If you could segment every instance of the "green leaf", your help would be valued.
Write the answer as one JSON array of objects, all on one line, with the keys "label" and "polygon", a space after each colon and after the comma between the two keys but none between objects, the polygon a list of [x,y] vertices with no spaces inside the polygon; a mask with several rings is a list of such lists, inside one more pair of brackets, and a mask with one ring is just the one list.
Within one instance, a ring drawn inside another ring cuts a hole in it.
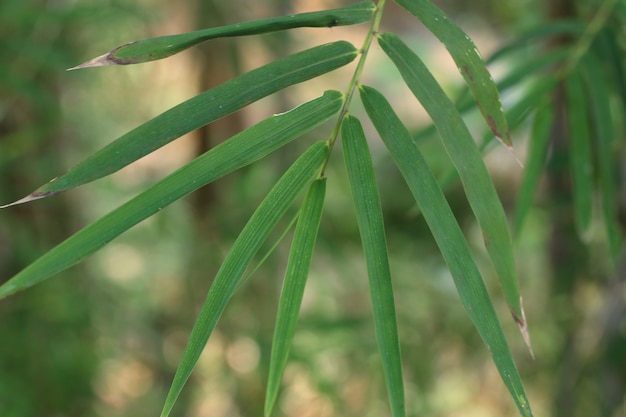
[{"label": "green leaf", "polygon": [[572,177],[575,221],[578,233],[583,240],[590,226],[592,218],[594,193],[593,188],[593,168],[589,119],[587,105],[587,99],[580,71],[573,70],[565,81],[567,94],[567,114],[570,142],[570,170]]},{"label": "green leaf", "polygon": [[[527,58],[522,62],[515,62],[509,72],[497,83],[497,87],[500,92],[505,91],[512,87],[519,87],[524,79],[531,77],[543,79],[549,75],[550,69],[561,63],[571,56],[572,52],[570,47],[565,47],[552,50],[548,53],[539,54]],[[507,117],[507,122],[510,129],[514,128]]]},{"label": "green leaf", "polygon": [[399,417],[406,415],[400,351],[394,299],[381,204],[369,148],[360,122],[355,117],[347,116],[342,124],[342,144],[364,252],[367,266],[374,319],[375,331],[391,405],[392,416]]},{"label": "green leaf", "polygon": [[530,343],[522,307],[511,240],[506,215],[478,148],[458,111],[420,59],[396,36],[390,33],[379,35],[379,42],[383,50],[391,59],[399,70],[406,83],[433,120],[443,144],[455,167],[458,172],[471,207],[482,229],[485,245],[501,283],[513,316],[530,350]]},{"label": "green leaf", "polygon": [[261,67],[222,84],[174,107],[122,136],[102,149],[81,162],[65,174],[44,185],[26,197],[12,204],[22,203],[56,194],[103,177],[113,173],[177,138],[191,131],[214,121],[244,107],[257,100],[287,87],[321,75],[351,62],[357,55],[356,49],[348,42],[341,41],[315,47]]},{"label": "green leaf", "polygon": [[269,417],[278,394],[280,384],[288,358],[289,351],[295,330],[306,282],[308,275],[313,251],[321,219],[326,187],[326,178],[315,180],[310,187],[300,212],[298,222],[295,230],[279,304],[273,341],[267,386],[264,415]]},{"label": "green leaf", "polygon": [[187,33],[150,38],[129,43],[116,48],[105,54],[75,67],[70,70],[84,68],[111,65],[123,65],[143,63],[161,59],[171,56],[198,44],[216,38],[252,35],[303,27],[327,27],[352,25],[366,22],[370,20],[376,7],[372,1],[364,1],[346,7],[315,12],[296,14],[253,21],[206,29]]},{"label": "green leaf", "polygon": [[165,178],[136,197],[75,234],[45,254],[0,287],[0,299],[36,284],[77,263],[102,247],[128,229],[191,192],[227,174],[259,159],[298,137],[327,120],[339,111],[343,102],[343,97],[340,93],[331,91],[318,98],[280,115],[275,115],[240,133],[227,140]]},{"label": "green leaf", "polygon": [[249,268],[247,273],[239,282],[235,290],[235,293],[239,291],[262,265],[274,252],[296,223],[300,212],[296,212],[280,234],[274,241],[272,245],[263,255],[259,257],[259,261],[253,267]]},{"label": "green leaf", "polygon": [[[556,76],[542,73],[547,69],[571,56],[571,48],[561,48],[552,51],[548,54],[540,54],[516,65],[497,82],[497,88],[501,92],[515,86],[519,86],[525,78],[534,76],[538,80],[531,81],[533,86],[524,89],[524,100],[527,100],[526,105],[521,108],[515,105],[507,110],[505,114],[510,129],[515,129],[530,111],[525,111],[534,109],[536,102],[533,98],[552,90],[559,80]],[[476,107],[476,103],[468,90],[464,90],[456,101],[456,106],[459,112],[463,114]],[[412,135],[416,141],[431,136],[436,130],[434,124],[429,126]],[[491,133],[485,137],[489,138],[480,145],[482,149],[493,139],[493,134]],[[541,73],[540,77],[535,76]]]},{"label": "green leaf", "polygon": [[[528,46],[537,40],[542,40],[547,37],[564,36],[562,35],[577,37],[581,35],[585,32],[586,24],[579,20],[561,20],[553,22],[543,22],[539,25],[528,30],[518,36],[511,42],[498,49],[489,59],[488,62],[494,62],[503,58],[515,51]],[[555,51],[551,49],[549,55]]]},{"label": "green leaf", "polygon": [[529,417],[533,415],[512,356],[490,298],[463,234],[433,174],[417,148],[412,141],[409,133],[382,94],[370,87],[361,86],[360,91],[364,107],[408,185],[434,237],[449,268],[464,307],[484,342],[488,346],[494,361],[522,416]]},{"label": "green leaf", "polygon": [[[525,87],[521,97],[516,103],[511,106],[507,112],[507,123],[513,128],[519,127],[537,108],[540,104],[550,97],[556,87],[561,81],[559,76],[552,74],[547,74],[538,78],[530,83]],[[488,140],[483,141],[486,144]],[[491,139],[491,135],[487,135]]]},{"label": "green leaf", "polygon": [[169,415],[177,398],[182,390],[220,317],[233,294],[239,280],[269,234],[299,194],[317,175],[328,155],[328,145],[324,142],[317,142],[312,146],[292,165],[271,190],[252,216],[236,240],[214,279],[197,320],[191,332],[188,343],[179,364],[160,416],[165,417]]},{"label": "green leaf", "polygon": [[619,29],[615,29],[607,26],[603,30],[599,32],[594,47],[597,45],[596,49],[600,60],[605,62],[612,78],[609,82],[615,86],[614,91],[621,99],[622,109],[626,109],[626,64],[623,59],[625,47],[619,40],[624,38],[619,34]]},{"label": "green leaf", "polygon": [[619,188],[615,182],[617,171],[614,162],[614,154],[613,145],[615,139],[613,129],[612,111],[610,106],[611,102],[604,75],[600,67],[601,63],[591,57],[587,56],[581,60],[591,116],[594,141],[596,147],[595,151],[597,156],[596,166],[598,170],[600,190],[606,232],[612,261],[616,260],[619,253],[623,237],[620,232],[621,228],[619,224],[617,209],[617,199],[616,192]]},{"label": "green leaf", "polygon": [[536,109],[533,128],[530,138],[527,158],[522,181],[518,194],[515,222],[514,234],[516,237],[520,235],[523,223],[530,209],[539,181],[546,160],[553,118],[553,113],[552,106],[544,100],[534,102],[536,103],[543,103]]},{"label": "green leaf", "polygon": [[499,96],[498,90],[475,45],[463,30],[452,21],[438,8],[428,0],[395,0],[395,2],[415,16],[442,42],[452,57],[469,87],[487,124],[495,136],[501,140],[508,148],[512,148],[508,127]]}]

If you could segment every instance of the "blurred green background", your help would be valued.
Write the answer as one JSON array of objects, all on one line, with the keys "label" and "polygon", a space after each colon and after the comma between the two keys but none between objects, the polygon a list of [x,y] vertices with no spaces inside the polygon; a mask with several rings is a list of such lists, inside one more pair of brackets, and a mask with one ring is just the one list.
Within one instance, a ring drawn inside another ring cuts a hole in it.
[{"label": "blurred green background", "polygon": [[[260,200],[295,157],[314,137],[293,143],[282,152],[202,189],[132,229],[83,263],[38,286],[0,302],[0,417],[158,416],[194,320],[222,258]],[[166,60],[135,66],[102,68],[71,72],[64,70],[132,40],[277,15],[333,7],[346,2],[282,0],[257,1],[71,0],[0,0],[0,205],[19,199],[123,133],[185,99],[259,65],[311,45],[342,38],[360,46],[366,27],[307,29],[250,38],[216,40]],[[562,162],[555,152],[535,206],[516,245],[521,287],[536,358],[532,360],[507,309],[482,247],[482,239],[459,186],[449,186],[448,197],[481,265],[537,416],[626,416],[626,373],[625,270],[610,271],[602,242],[582,243],[575,235],[568,187],[554,189],[563,176]],[[409,416],[511,417],[517,413],[485,348],[465,314],[445,266],[400,177],[378,141],[372,144],[385,215],[397,302]],[[328,196],[321,230],[277,414],[287,416],[388,416],[385,389],[374,337],[365,269],[341,157],[333,157],[328,173]],[[5,281],[61,240],[207,149],[254,122],[318,95],[323,89],[344,89],[353,67],[289,89],[181,139],[112,176],[63,195],[0,211],[0,282]],[[276,307],[289,244],[287,239],[235,298],[225,312],[172,416],[261,416]],[[568,0],[485,0],[470,2],[448,0],[436,2],[469,32],[484,56],[530,25],[586,12]],[[461,80],[451,60],[415,20],[390,3],[382,24],[410,41],[443,84],[453,92]],[[378,51],[373,51],[364,78],[390,96],[404,120],[416,120],[415,130],[429,122]],[[487,159],[506,209],[514,208],[521,170],[505,151],[493,151]],[[449,164],[436,142],[426,140],[421,147],[432,167],[441,175]],[[514,133],[515,145],[523,156],[528,130],[526,125]],[[314,138],[326,138],[328,126]]]}]

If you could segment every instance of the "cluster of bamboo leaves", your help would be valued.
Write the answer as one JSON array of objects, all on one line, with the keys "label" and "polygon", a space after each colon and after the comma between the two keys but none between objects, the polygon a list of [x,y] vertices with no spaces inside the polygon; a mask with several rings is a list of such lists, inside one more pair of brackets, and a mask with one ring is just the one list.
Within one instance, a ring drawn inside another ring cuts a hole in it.
[{"label": "cluster of bamboo leaves", "polygon": [[[394,0],[443,42],[467,84],[468,93],[453,103],[418,56],[395,34],[378,32],[386,1],[367,1],[336,9],[266,19],[128,43],[75,68],[135,64],[165,58],[209,39],[248,35],[305,27],[327,27],[368,23],[371,27],[359,48],[345,41],[327,43],[290,55],[243,74],[174,107],[125,134],[15,204],[51,196],[109,175],[185,134],[281,90],[358,61],[344,92],[329,91],[284,113],[273,115],[213,148],[53,248],[0,287],[0,297],[5,297],[49,278],[84,259],[133,226],[195,190],[234,171],[259,160],[331,119],[336,126],[327,140],[313,143],[288,169],[263,200],[237,238],[214,279],[182,357],[161,414],[169,415],[220,317],[268,236],[301,194],[306,193],[297,218],[277,314],[264,414],[272,414],[296,325],[322,213],[327,179],[324,174],[327,160],[340,137],[369,277],[375,331],[393,417],[406,416],[401,361],[392,284],[380,199],[368,144],[360,120],[350,113],[350,105],[358,94],[367,114],[405,180],[444,257],[466,311],[492,355],[494,362],[522,417],[533,415],[501,326],[472,253],[438,181],[415,144],[435,129],[463,186],[469,204],[483,232],[486,247],[515,321],[530,347],[507,220],[481,152],[494,136],[512,150],[508,125],[517,126],[534,114],[533,140],[521,192],[514,230],[519,231],[532,199],[547,150],[551,114],[549,104],[532,111],[565,77],[571,112],[581,117],[572,118],[573,143],[572,166],[577,192],[577,223],[582,234],[591,223],[592,167],[597,167],[597,178],[605,212],[606,227],[612,254],[617,255],[620,238],[615,223],[612,165],[592,163],[589,147],[594,146],[598,160],[610,160],[612,131],[606,88],[589,88],[604,70],[587,54],[598,33],[589,33],[585,25],[569,22],[536,30],[493,56],[492,61],[514,53],[535,40],[558,33],[572,34],[581,41],[535,57],[512,71],[496,86],[471,39],[429,0]],[[371,44],[377,42],[433,121],[433,127],[417,135],[410,133],[385,97],[373,87],[359,82]],[[497,92],[519,84],[524,77],[563,62],[568,63],[560,73],[530,80],[526,95],[505,115]],[[476,106],[481,112],[488,132],[481,146],[477,146],[461,115]],[[626,101],[623,66],[615,64],[615,77],[622,77],[621,98]],[[590,100],[592,112],[580,105]],[[605,48],[615,48],[608,36]]]}]

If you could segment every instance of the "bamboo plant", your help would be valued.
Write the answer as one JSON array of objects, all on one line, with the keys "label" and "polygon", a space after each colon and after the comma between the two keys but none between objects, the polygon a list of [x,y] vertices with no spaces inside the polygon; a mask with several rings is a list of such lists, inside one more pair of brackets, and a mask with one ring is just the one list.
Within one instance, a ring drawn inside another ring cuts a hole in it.
[{"label": "bamboo plant", "polygon": [[[355,62],[354,70],[343,91],[324,91],[316,98],[283,113],[272,115],[226,140],[62,242],[0,286],[0,299],[44,281],[81,261],[135,225],[201,187],[265,157],[330,120],[335,124],[328,139],[310,144],[272,188],[241,231],[217,273],[191,333],[163,407],[161,417],[168,417],[222,314],[268,236],[302,193],[306,195],[298,212],[276,320],[265,403],[265,416],[273,413],[296,324],[324,207],[326,181],[326,165],[335,147],[342,147],[368,273],[375,333],[385,377],[391,413],[394,417],[406,416],[402,364],[386,238],[379,194],[369,146],[360,119],[350,111],[354,102],[359,99],[376,131],[368,140],[381,139],[405,181],[448,266],[464,308],[486,346],[521,416],[533,416],[518,370],[475,259],[438,181],[417,146],[418,139],[395,113],[393,104],[373,86],[361,84],[371,47],[376,41],[432,120],[433,127],[453,166],[473,213],[483,233],[485,246],[514,319],[530,349],[530,341],[518,283],[511,235],[504,210],[483,160],[483,146],[495,137],[513,153],[508,124],[519,124],[526,117],[521,108],[504,113],[498,91],[518,82],[524,74],[512,72],[496,86],[473,41],[447,15],[428,0],[394,0],[444,44],[465,81],[468,93],[455,102],[448,97],[422,60],[397,34],[379,32],[387,1],[363,1],[340,8],[264,19],[128,43],[71,69],[143,63],[165,58],[213,38],[255,35],[307,27],[323,28],[362,24],[370,25],[361,46],[338,40],[286,56],[241,75],[181,103],[118,138],[66,172],[10,206],[56,195],[113,173],[187,133],[218,120],[262,98]],[[536,186],[546,141],[538,139],[531,155],[521,193],[515,231],[520,228]],[[585,77],[593,76],[594,63],[585,59],[585,36],[574,57],[585,62],[583,77],[573,64],[563,73],[572,96],[587,94],[581,87]],[[475,105],[481,112],[488,135],[482,146],[477,145],[461,115]],[[559,77],[546,77],[529,89],[528,96],[536,101],[556,86]],[[559,59],[571,63],[572,52],[540,56],[527,64],[544,69]],[[577,204],[579,227],[584,230],[590,222],[589,201],[583,197]],[[610,212],[606,212],[611,249],[615,255],[620,242]],[[537,113],[536,137],[545,139],[549,112]],[[501,50],[494,60],[515,50],[524,39]],[[590,145],[584,135],[575,138],[578,150]],[[583,171],[574,178],[578,184],[591,186]],[[582,151],[575,154],[575,164],[587,164]],[[525,42],[546,34],[537,32],[527,36]],[[551,33],[579,28],[555,27]],[[581,100],[573,100],[572,112],[585,112],[574,105]]]}]

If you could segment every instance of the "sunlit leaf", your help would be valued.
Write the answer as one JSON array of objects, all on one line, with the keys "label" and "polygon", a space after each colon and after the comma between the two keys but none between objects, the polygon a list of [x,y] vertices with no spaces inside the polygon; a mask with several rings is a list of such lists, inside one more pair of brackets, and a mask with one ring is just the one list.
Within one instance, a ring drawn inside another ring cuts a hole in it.
[{"label": "sunlit leaf", "polygon": [[488,346],[500,374],[522,416],[529,417],[533,415],[519,375],[489,295],[460,228],[433,174],[417,148],[412,141],[409,133],[382,94],[370,87],[362,86],[360,90],[363,103],[368,114],[408,185],[427,223],[448,266],[465,309],[484,342]]},{"label": "sunlit leaf", "polygon": [[459,175],[469,202],[482,230],[486,248],[499,278],[512,313],[529,348],[531,348],[519,291],[511,238],[509,233],[507,218],[481,154],[461,116],[454,105],[417,55],[394,34],[387,33],[379,36],[379,42],[384,51],[396,65],[409,88],[427,111],[436,127],[443,144]]},{"label": "sunlit leaf", "polygon": [[165,417],[169,415],[178,397],[197,362],[212,332],[234,292],[239,281],[263,243],[298,195],[317,175],[328,154],[328,145],[324,142],[317,142],[312,146],[292,165],[271,190],[252,216],[236,240],[214,279],[192,331],[187,345],[179,364],[160,416]]},{"label": "sunlit leaf", "polygon": [[171,56],[198,44],[216,38],[252,35],[303,27],[327,27],[353,25],[369,21],[375,9],[374,3],[370,1],[365,1],[341,8],[328,10],[290,15],[234,24],[220,27],[206,29],[187,33],[157,37],[131,42],[116,48],[105,54],[88,61],[71,69],[71,70],[99,66],[136,64],[162,59]]},{"label": "sunlit leaf", "polygon": [[354,117],[347,115],[342,126],[342,143],[347,171],[350,182],[353,200],[355,206],[362,244],[368,272],[376,335],[390,401],[392,416],[399,417],[406,415],[400,351],[394,299],[381,204],[368,145],[360,121]]},{"label": "sunlit leaf", "polygon": [[191,192],[227,174],[259,159],[324,122],[338,112],[343,102],[343,96],[337,92],[328,92],[323,96],[282,114],[274,116],[232,137],[165,178],[136,197],[75,234],[39,258],[0,287],[0,299],[38,283],[75,264],[96,251],[133,226]]},{"label": "sunlit leaf", "polygon": [[417,17],[446,47],[469,87],[485,120],[494,135],[502,141],[508,148],[512,148],[509,132],[496,85],[492,79],[474,43],[461,28],[448,18],[446,14],[428,0],[394,0],[398,4]]},{"label": "sunlit leaf", "polygon": [[56,194],[103,177],[117,171],[142,157],[187,133],[227,115],[277,91],[336,69],[352,61],[357,55],[356,49],[344,40],[315,47],[292,55],[239,76],[178,105],[125,134],[99,151],[85,159],[65,174],[44,185],[25,198],[14,203],[21,203]]},{"label": "sunlit leaf", "polygon": [[296,325],[308,275],[313,251],[321,219],[326,187],[326,179],[318,179],[311,186],[300,211],[294,235],[279,304],[272,346],[264,413],[266,417],[270,416],[277,397],[288,356]]}]

